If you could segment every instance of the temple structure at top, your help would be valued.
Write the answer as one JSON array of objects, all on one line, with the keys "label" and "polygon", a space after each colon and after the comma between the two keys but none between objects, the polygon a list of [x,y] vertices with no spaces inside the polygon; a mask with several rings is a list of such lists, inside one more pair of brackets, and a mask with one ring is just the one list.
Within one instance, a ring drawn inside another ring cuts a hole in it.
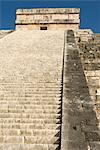
[{"label": "temple structure at top", "polygon": [[23,29],[40,30],[65,30],[72,29],[74,30],[79,29],[80,25],[80,9],[78,8],[43,8],[45,9],[41,8],[43,9],[18,9],[16,12],[16,29]]}]

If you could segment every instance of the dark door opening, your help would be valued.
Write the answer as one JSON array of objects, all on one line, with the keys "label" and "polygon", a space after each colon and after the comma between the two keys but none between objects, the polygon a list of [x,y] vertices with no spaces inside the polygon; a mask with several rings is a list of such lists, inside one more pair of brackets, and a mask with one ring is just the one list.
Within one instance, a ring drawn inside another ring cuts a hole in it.
[{"label": "dark door opening", "polygon": [[45,26],[41,27],[40,26],[40,30],[47,30],[47,27]]}]

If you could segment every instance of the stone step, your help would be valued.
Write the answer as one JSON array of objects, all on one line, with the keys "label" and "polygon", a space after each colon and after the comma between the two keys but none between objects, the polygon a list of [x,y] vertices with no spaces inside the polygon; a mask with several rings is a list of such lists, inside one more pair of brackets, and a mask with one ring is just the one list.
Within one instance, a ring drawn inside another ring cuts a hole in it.
[{"label": "stone step", "polygon": [[55,150],[60,146],[57,144],[6,144],[6,142],[3,146],[3,144],[0,144],[0,150]]},{"label": "stone step", "polygon": [[6,110],[4,111],[9,110],[7,111],[15,109],[16,112],[16,110],[23,111],[25,110],[30,111],[28,110],[32,111],[34,109],[35,110],[39,109],[40,110],[55,110],[56,108],[56,110],[60,109],[60,106],[58,105],[54,105],[54,108],[51,104],[51,108],[49,105],[33,105],[29,104],[31,105],[26,106],[28,105],[23,106],[19,105],[21,106],[15,106],[14,108],[14,105],[10,106],[11,105],[1,105],[2,109],[0,110]]},{"label": "stone step", "polygon": [[[23,87],[24,91],[26,89],[30,90],[30,89],[34,90],[38,89],[42,90],[46,89],[47,90],[51,88],[55,89],[59,89],[61,87],[61,83],[62,79],[63,78],[59,77],[59,80],[57,80],[53,81],[52,78],[48,81],[44,80],[47,78],[45,77],[43,78],[46,78],[42,80],[44,81],[38,82],[38,78],[39,78],[41,77],[37,77],[36,81],[32,79],[34,78],[34,76],[34,74],[30,80],[31,80],[33,81],[28,81],[26,82],[25,80],[21,81],[20,76],[17,80],[17,81],[13,79],[13,76],[11,80],[10,78],[12,76],[9,76],[9,78],[5,77],[2,77],[4,81],[3,82],[1,78],[0,83],[1,84],[3,84],[1,85],[7,89],[12,89],[14,86],[14,89],[19,89],[17,88],[22,89]],[[61,73],[60,77],[62,75]],[[15,76],[16,78],[18,77],[16,76]]]},{"label": "stone step", "polygon": [[[52,86],[53,87],[48,87],[46,88],[44,84],[44,87],[39,88],[41,87],[38,88],[38,86],[36,87],[37,86],[33,87],[29,87],[25,86],[26,87],[22,86],[24,87],[20,86],[22,87],[18,86],[20,87],[15,86],[17,85],[13,86],[12,84],[12,88],[10,84],[10,87],[8,84],[8,87],[2,84],[3,88],[4,87],[3,91],[4,89],[5,92],[16,91],[16,90],[20,91],[20,89],[22,93],[22,91],[26,93],[29,92],[35,92],[33,93],[37,92],[35,93],[40,92],[51,92],[49,93],[54,92],[56,92],[60,90],[62,88],[58,86],[59,87],[54,87]],[[0,91],[2,91],[2,89],[1,88]]]},{"label": "stone step", "polygon": [[44,118],[46,119],[42,118],[36,119],[32,118],[34,119],[30,118],[32,119],[26,118],[0,118],[0,123],[3,124],[1,123],[7,124],[5,123],[11,124],[9,123],[14,124],[18,123],[25,124],[23,123],[28,124],[32,124],[30,123],[35,124],[60,124],[60,119],[54,119]]},{"label": "stone step", "polygon": [[32,130],[37,129],[43,129],[47,130],[48,129],[53,130],[60,129],[60,124],[38,124],[34,123],[36,124],[31,123],[29,124],[25,123],[27,124],[23,123],[22,124],[20,123],[21,124],[17,123],[13,124],[9,123],[4,124],[0,123],[0,128],[3,129],[1,128],[6,129],[27,129],[25,130],[30,129],[34,129]]},{"label": "stone step", "polygon": [[57,112],[57,115],[60,111],[60,109],[55,108],[57,109],[48,109],[50,108],[46,109],[40,109],[42,108],[38,109],[40,108],[34,109],[15,109],[17,108],[13,109],[7,109],[9,108],[5,109],[0,109],[0,113],[23,113],[28,114],[26,113],[35,114],[56,114]]},{"label": "stone step", "polygon": [[49,111],[53,110],[57,110],[60,109],[60,104],[59,106],[60,102],[56,105],[57,104],[53,105],[54,104],[50,105],[46,104],[45,105],[43,104],[42,106],[41,102],[39,106],[39,104],[32,105],[34,104],[26,105],[19,105],[18,103],[18,106],[16,102],[16,104],[10,104],[12,105],[8,104],[9,105],[5,104],[3,104],[2,103],[1,108],[0,112],[2,110],[7,110],[5,111],[9,110],[13,110],[13,108],[16,112],[16,109],[19,110],[19,111],[24,109],[25,110],[32,110],[30,111],[34,110],[32,111],[36,110],[36,112],[39,108],[40,111],[45,110],[51,110]]},{"label": "stone step", "polygon": [[[0,91],[1,92],[5,94],[4,97],[7,97],[9,94],[9,98],[11,96],[17,97],[15,96],[24,97],[28,97],[28,95],[31,96],[32,94],[33,97],[39,95],[39,96],[43,95],[43,96],[47,95],[48,96],[53,96],[61,94],[61,91],[41,91],[33,92],[29,91],[31,92],[26,92],[19,90],[20,91],[16,90],[17,91],[11,90],[13,91]],[[12,94],[12,92],[13,92],[13,93]]]},{"label": "stone step", "polygon": [[[61,88],[59,87],[46,87],[48,88],[44,87],[39,88],[41,87],[37,88],[38,87],[24,87],[26,88],[22,87],[17,87],[15,86],[9,87],[2,85],[5,89],[3,90],[6,91],[10,91],[14,90],[12,91],[19,90],[20,90],[26,93],[29,92],[51,92],[49,93],[54,92],[55,93],[59,91],[60,91]],[[1,89],[0,91],[2,91]]]},{"label": "stone step", "polygon": [[[26,80],[23,79],[23,80],[21,80],[22,82],[20,82],[20,79],[22,79],[22,78],[19,77],[19,78],[15,75],[15,76],[12,76],[10,75],[10,76],[5,78],[5,80],[3,80],[4,81],[0,80],[0,85],[2,83],[2,85],[11,86],[12,87],[13,85],[17,87],[18,86],[19,87],[19,85],[22,87],[23,86],[23,87],[26,87],[26,85],[29,87],[31,86],[36,88],[36,85],[40,87],[44,87],[45,86],[45,87],[53,87],[53,86],[55,87],[56,84],[56,88],[58,85],[61,85],[60,82],[58,82],[58,80],[57,81],[55,80],[54,81],[51,79],[51,80],[47,81],[46,80],[39,80],[39,78],[38,77],[42,77],[42,76],[37,76],[36,80],[33,80],[33,77],[34,77],[34,73],[36,74],[39,74],[35,72],[33,73],[32,77],[30,78],[30,75],[28,79],[27,76],[25,77],[26,78]],[[60,79],[63,79],[61,77],[62,72],[61,72],[62,66],[61,66],[60,71],[58,73],[57,72],[55,73],[57,75],[57,74],[60,74]],[[16,79],[19,79],[19,80],[12,80],[15,79],[14,77],[16,77]],[[47,74],[49,71],[47,70]],[[45,75],[44,77],[46,77]],[[18,85],[16,86],[16,85]],[[55,70],[56,71],[56,70]],[[40,73],[39,73],[40,74]],[[54,76],[54,75],[53,75]],[[46,78],[45,78],[46,79]],[[29,80],[29,81],[28,80]],[[1,82],[2,81],[2,82]]]},{"label": "stone step", "polygon": [[28,97],[22,96],[24,97],[19,96],[18,98],[18,96],[16,97],[12,96],[14,97],[3,97],[3,94],[0,98],[1,98],[1,101],[0,102],[7,101],[5,102],[10,101],[18,101],[18,99],[20,103],[20,99],[22,101],[41,101],[39,102],[44,101],[48,101],[46,100],[51,101],[55,101],[55,102],[60,99],[61,95],[61,93],[59,97],[55,96],[51,96],[47,97],[48,96],[41,96],[43,95],[39,96],[39,95],[35,97]]},{"label": "stone step", "polygon": [[42,136],[41,137],[39,136],[34,137],[32,136],[27,137],[29,136],[24,137],[24,143],[29,144],[35,144],[33,143],[41,144],[39,143],[44,144],[53,144],[51,143],[59,144],[60,142],[60,138],[58,137],[47,135],[49,136]]},{"label": "stone step", "polygon": [[36,93],[38,94],[34,93],[30,93],[26,94],[22,93],[17,93],[17,92],[12,94],[11,92],[7,93],[4,92],[4,99],[8,99],[7,98],[11,99],[13,97],[14,98],[18,97],[20,100],[21,96],[22,98],[29,97],[35,98],[40,97],[60,97],[61,95],[61,93],[58,94],[54,93]]},{"label": "stone step", "polygon": [[52,105],[50,104],[55,105],[57,105],[61,103],[61,98],[57,99],[55,102],[55,100],[51,100],[49,101],[48,99],[40,100],[34,100],[36,101],[32,100],[33,101],[27,100],[22,100],[22,102],[20,98],[20,100],[17,100],[13,101],[15,100],[11,100],[9,101],[10,100],[6,101],[8,100],[4,101],[2,101],[1,100],[0,105],[8,104],[6,105],[35,105],[33,106],[37,105],[35,106],[41,105],[45,105],[43,104],[48,105]]},{"label": "stone step", "polygon": [[[53,83],[49,82],[35,82],[37,83],[31,82],[22,82],[24,83],[16,82],[17,83],[12,82],[8,82],[8,79],[7,82],[1,82],[1,81],[0,79],[0,84],[2,84],[2,86],[7,87],[5,88],[9,88],[8,89],[13,87],[14,88],[19,88],[23,89],[21,88],[27,89],[31,89],[29,88],[34,89],[42,89],[40,90],[45,89],[52,89],[50,88],[59,89],[61,86],[61,82],[60,84],[57,82],[58,83],[52,82]],[[33,78],[32,79],[33,81]]]},{"label": "stone step", "polygon": [[[50,100],[49,102],[48,99],[45,100],[41,100],[41,101],[17,101],[15,100],[15,101],[13,100],[13,101],[2,101],[0,103],[1,107],[2,105],[5,105],[6,108],[8,106],[20,105],[24,107],[25,106],[28,107],[28,106],[32,106],[33,105],[35,107],[36,106],[37,107],[38,105],[41,105],[41,106],[43,105],[45,107],[44,105],[46,105],[46,106],[48,105],[50,106],[53,105],[54,107],[61,104],[61,101],[60,100],[57,100],[58,101]],[[25,105],[23,106],[23,105]]]},{"label": "stone step", "polygon": [[[6,98],[4,94],[3,96],[4,93],[0,92],[3,94],[0,96],[1,100],[19,100],[17,99],[26,100],[31,100],[29,101],[34,100],[43,100],[41,99],[45,100],[49,99],[47,100],[55,100],[55,102],[58,98],[59,97],[57,93],[56,95],[55,93],[55,96],[49,95],[51,96],[46,97],[48,96],[42,96],[42,93],[41,95],[37,94],[34,98],[34,96],[30,97],[28,97],[23,94],[24,95],[20,95],[14,96],[12,97],[8,95],[8,98],[6,95]],[[61,97],[61,93],[59,93],[59,94]]]},{"label": "stone step", "polygon": [[10,143],[16,144],[20,144],[24,142],[26,144],[35,144],[33,143],[41,144],[39,143],[44,144],[50,144],[54,143],[59,144],[60,140],[59,142],[59,137],[55,137],[50,135],[47,136],[43,135],[45,136],[41,135],[43,136],[4,136],[0,137],[0,139],[2,142],[7,144],[7,143],[11,144]]},{"label": "stone step", "polygon": [[52,130],[46,129],[48,130],[44,129],[20,129],[22,130],[18,129],[0,129],[0,135],[3,136],[38,136],[36,135],[41,136],[49,136],[47,135],[51,136],[49,135],[53,136],[51,135],[59,137],[60,136],[60,132],[58,128],[58,130]]},{"label": "stone step", "polygon": [[30,118],[34,119],[32,118],[37,119],[37,118],[40,119],[38,118],[46,119],[44,118],[54,119],[59,118],[60,115],[58,114],[37,114],[23,113],[0,113],[0,118],[27,118],[32,119]]},{"label": "stone step", "polygon": [[[60,81],[54,82],[46,82],[48,81],[40,82],[35,82],[37,83],[31,82],[23,82],[25,81],[21,82],[19,78],[19,82],[13,83],[15,82],[3,82],[2,80],[2,83],[0,79],[0,84],[3,84],[1,85],[7,89],[13,89],[11,88],[18,89],[31,90],[32,88],[33,91],[39,89],[39,90],[43,90],[46,89],[46,90],[50,89],[53,90],[51,89],[52,87],[55,91],[55,89],[59,89],[61,87],[61,83],[62,79],[61,77]],[[7,78],[4,78],[5,81]],[[32,79],[33,81],[33,76]]]}]

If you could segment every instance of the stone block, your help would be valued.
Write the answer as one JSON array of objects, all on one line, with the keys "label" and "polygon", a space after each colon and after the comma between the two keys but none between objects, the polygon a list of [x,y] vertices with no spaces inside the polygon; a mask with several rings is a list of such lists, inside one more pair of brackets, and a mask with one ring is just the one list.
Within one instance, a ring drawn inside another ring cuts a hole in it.
[{"label": "stone block", "polygon": [[100,142],[95,142],[97,141],[93,142],[89,142],[90,148],[94,150],[99,150],[100,148]]},{"label": "stone block", "polygon": [[98,88],[96,92],[96,95],[99,96],[100,96],[100,88]]},{"label": "stone block", "polygon": [[3,150],[20,150],[20,144],[6,144],[6,142],[3,146]]},{"label": "stone block", "polygon": [[4,141],[4,137],[2,136],[0,136],[0,143],[3,143]]},{"label": "stone block", "polygon": [[86,142],[81,143],[73,141],[68,141],[64,140],[63,139],[62,144],[61,150],[66,150],[64,149],[69,150],[87,150],[87,146]]},{"label": "stone block", "polygon": [[16,136],[5,136],[4,139],[4,143],[11,143],[16,144],[20,144],[24,142],[24,137]]}]

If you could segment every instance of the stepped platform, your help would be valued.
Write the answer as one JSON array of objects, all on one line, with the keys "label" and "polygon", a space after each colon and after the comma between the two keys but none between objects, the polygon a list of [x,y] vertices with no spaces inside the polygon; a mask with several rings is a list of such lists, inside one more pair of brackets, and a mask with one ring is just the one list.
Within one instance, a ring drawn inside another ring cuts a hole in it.
[{"label": "stepped platform", "polygon": [[0,39],[0,107],[1,105],[0,114],[0,150],[100,150],[100,64],[100,36],[94,33],[90,30],[80,30],[74,31],[70,30],[66,31],[60,30],[41,30],[43,31],[35,30],[18,30]]}]

